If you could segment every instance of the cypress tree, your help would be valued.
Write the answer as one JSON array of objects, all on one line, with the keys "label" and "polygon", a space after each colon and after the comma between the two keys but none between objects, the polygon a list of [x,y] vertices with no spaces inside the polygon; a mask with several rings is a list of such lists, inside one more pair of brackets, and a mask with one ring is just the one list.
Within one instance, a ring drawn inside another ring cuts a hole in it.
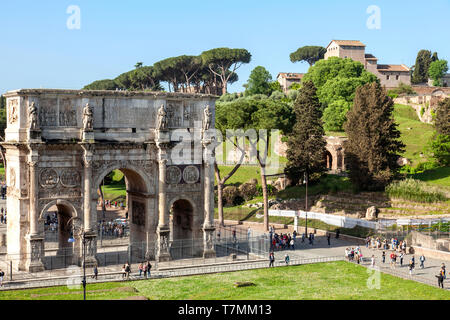
[{"label": "cypress tree", "polygon": [[347,114],[347,121],[345,125],[345,129],[349,139],[346,145],[346,152],[347,162],[350,168],[350,178],[354,185],[360,190],[383,190],[385,186],[395,178],[397,174],[399,166],[397,163],[399,156],[404,150],[405,145],[399,140],[401,134],[397,127],[392,114],[394,105],[392,99],[386,95],[385,89],[378,83],[374,82],[362,86],[357,89],[352,109]]},{"label": "cypress tree", "polygon": [[326,148],[325,134],[321,118],[322,116],[321,105],[317,96],[317,90],[312,81],[308,81],[303,83],[298,96],[294,103],[294,110],[296,117],[296,121],[292,133],[288,136],[287,149],[287,155],[288,163],[286,167],[285,172],[294,183],[298,182],[305,172],[309,175],[316,173],[323,173],[326,169],[325,156]]}]

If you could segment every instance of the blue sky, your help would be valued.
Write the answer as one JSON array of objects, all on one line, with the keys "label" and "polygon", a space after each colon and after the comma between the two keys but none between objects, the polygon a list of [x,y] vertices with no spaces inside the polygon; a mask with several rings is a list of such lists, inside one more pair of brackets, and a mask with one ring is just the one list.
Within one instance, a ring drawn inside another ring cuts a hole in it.
[{"label": "blue sky", "polygon": [[[197,55],[206,50],[217,47],[246,48],[252,53],[252,62],[238,69],[240,81],[228,88],[232,92],[241,91],[252,69],[260,64],[268,69],[275,79],[278,72],[307,72],[307,63],[290,63],[289,54],[304,45],[321,45],[326,47],[332,39],[358,39],[367,45],[366,52],[373,54],[379,58],[379,63],[385,63],[413,65],[418,51],[422,49],[437,51],[440,58],[450,60],[449,0],[389,0],[318,0],[314,1],[298,0],[240,0],[216,1],[212,0],[170,1],[113,1],[99,0],[9,1],[3,0],[0,7],[0,92],[21,88],[59,88],[78,89],[95,80],[115,77],[121,73],[132,69],[135,63],[141,60],[146,65],[151,65],[161,59],[184,54]],[[77,30],[68,30],[66,23],[70,15],[65,12],[70,5],[78,5],[81,11],[81,28]],[[370,16],[366,11],[370,5],[377,5],[381,11],[381,29],[370,29],[365,25]]]}]

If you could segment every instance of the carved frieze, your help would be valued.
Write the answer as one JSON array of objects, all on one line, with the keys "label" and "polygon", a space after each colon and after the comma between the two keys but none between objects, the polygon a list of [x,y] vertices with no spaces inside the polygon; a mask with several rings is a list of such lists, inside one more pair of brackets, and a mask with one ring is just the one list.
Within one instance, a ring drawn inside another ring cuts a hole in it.
[{"label": "carved frieze", "polygon": [[41,186],[44,188],[55,188],[59,181],[59,176],[57,172],[53,169],[49,168],[47,168],[40,171],[39,180]]},{"label": "carved frieze", "polygon": [[67,169],[62,171],[61,176],[61,183],[64,187],[71,188],[80,187],[81,185],[81,177],[80,173],[77,170],[73,169]]},{"label": "carved frieze", "polygon": [[57,116],[58,116],[56,111],[57,99],[55,98],[41,98],[40,100],[39,115],[39,122],[41,127],[53,127],[57,125]]},{"label": "carved frieze", "polygon": [[166,175],[166,183],[169,184],[178,184],[180,183],[182,178],[182,174],[181,169],[176,166],[170,166],[167,168]]},{"label": "carved frieze", "polygon": [[59,125],[63,127],[76,127],[77,125],[77,115],[76,111],[72,110],[68,110],[64,111],[60,111],[59,116]]},{"label": "carved frieze", "polygon": [[10,168],[9,171],[10,175],[9,173],[9,187],[15,188],[16,182],[16,175],[15,170],[14,168]]},{"label": "carved frieze", "polygon": [[199,182],[200,174],[199,169],[195,166],[187,166],[183,171],[183,180],[188,184],[192,184],[197,183]]},{"label": "carved frieze", "polygon": [[183,102],[181,101],[168,101],[167,104],[167,110],[168,126],[172,128],[174,128],[181,127],[182,113]]}]

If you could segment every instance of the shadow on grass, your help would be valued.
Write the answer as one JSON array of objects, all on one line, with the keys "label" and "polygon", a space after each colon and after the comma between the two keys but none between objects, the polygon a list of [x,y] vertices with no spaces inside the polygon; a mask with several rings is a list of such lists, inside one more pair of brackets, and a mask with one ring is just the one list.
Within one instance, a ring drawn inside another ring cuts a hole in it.
[{"label": "shadow on grass", "polygon": [[[411,175],[412,178],[431,183],[438,184],[446,186],[450,186],[450,167],[442,167],[434,169],[425,171],[417,174]],[[440,181],[435,181],[438,180]]]}]

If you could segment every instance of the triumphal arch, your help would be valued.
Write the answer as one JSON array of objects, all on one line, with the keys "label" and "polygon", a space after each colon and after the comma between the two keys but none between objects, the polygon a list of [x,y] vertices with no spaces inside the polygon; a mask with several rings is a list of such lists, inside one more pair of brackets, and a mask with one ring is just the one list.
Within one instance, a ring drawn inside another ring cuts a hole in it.
[{"label": "triumphal arch", "polygon": [[[213,231],[214,196],[213,139],[208,133],[214,129],[215,105],[216,96],[207,95],[154,92],[93,91],[36,89],[9,91],[5,96],[7,100],[7,126],[3,146],[6,150],[7,205],[8,217],[7,252],[16,269],[38,272],[44,269],[44,217],[49,208],[56,206],[61,217],[59,223],[62,228],[70,224],[69,229],[76,225],[81,230],[73,233],[74,238],[84,236],[86,240],[86,264],[96,264],[96,254],[98,186],[106,175],[113,170],[120,169],[126,177],[127,205],[129,214],[131,243],[140,242],[147,245],[145,258],[166,261],[171,259],[169,247],[171,239],[188,237],[200,243],[195,255],[209,257],[215,255],[212,239]],[[81,251],[80,240],[72,244],[75,257],[81,262]],[[169,226],[169,214],[178,214],[175,220],[179,222]],[[188,228],[182,226],[185,220]]]}]

